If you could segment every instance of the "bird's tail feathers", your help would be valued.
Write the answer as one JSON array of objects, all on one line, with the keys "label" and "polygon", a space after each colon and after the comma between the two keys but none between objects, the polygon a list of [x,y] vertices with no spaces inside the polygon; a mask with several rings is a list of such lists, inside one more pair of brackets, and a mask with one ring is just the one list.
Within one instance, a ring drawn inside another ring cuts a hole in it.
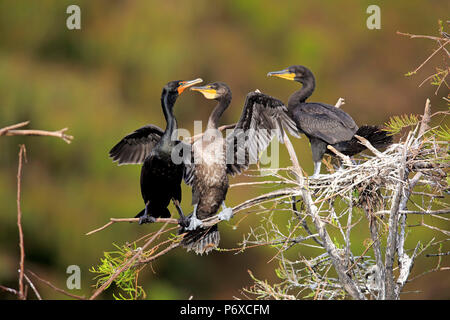
[{"label": "bird's tail feathers", "polygon": [[388,134],[389,133],[376,126],[367,126],[367,125],[359,128],[356,134],[365,138],[372,144],[375,148],[380,149],[387,147],[393,143],[393,136]]},{"label": "bird's tail feathers", "polygon": [[[381,149],[391,145],[393,141],[393,137],[379,127],[377,126],[372,126],[366,125],[360,127],[355,134],[362,137],[366,139],[377,149]],[[342,148],[341,152],[348,156],[352,156],[361,152],[367,148],[354,136],[350,141],[345,142],[346,144],[345,148]]]},{"label": "bird's tail feathers", "polygon": [[195,230],[191,231],[187,231],[183,228],[180,229],[179,234],[186,233],[181,243],[187,251],[193,251],[197,254],[201,255],[205,253],[207,254],[211,251],[218,247],[220,240],[220,235],[217,224],[212,226],[204,228],[201,227]]}]

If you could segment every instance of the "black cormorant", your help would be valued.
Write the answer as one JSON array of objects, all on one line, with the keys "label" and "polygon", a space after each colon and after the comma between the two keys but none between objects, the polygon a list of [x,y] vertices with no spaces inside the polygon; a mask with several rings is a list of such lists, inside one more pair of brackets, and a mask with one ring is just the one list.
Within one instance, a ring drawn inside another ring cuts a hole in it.
[{"label": "black cormorant", "polygon": [[189,226],[180,228],[180,233],[188,232],[182,243],[186,248],[200,254],[207,253],[218,246],[220,237],[217,225],[203,229],[201,220],[215,215],[222,205],[222,210],[219,214],[219,220],[229,220],[233,214],[232,209],[226,207],[224,203],[229,186],[228,175],[239,174],[251,164],[257,162],[260,153],[267,148],[274,135],[282,136],[282,122],[285,126],[290,121],[292,126],[296,126],[287,115],[287,110],[281,101],[272,101],[272,98],[258,92],[251,92],[247,95],[245,104],[240,119],[231,133],[224,139],[218,128],[218,123],[221,116],[230,104],[232,97],[231,89],[224,83],[217,82],[201,87],[192,87],[191,90],[199,91],[208,99],[213,99],[219,101],[210,115],[206,130],[201,137],[192,144],[193,162],[190,166],[186,165],[185,182],[192,186],[192,202],[194,207]]},{"label": "black cormorant", "polygon": [[172,81],[165,85],[162,91],[161,102],[163,111],[167,125],[164,131],[160,128],[154,125],[147,125],[126,136],[112,148],[109,154],[113,161],[117,161],[119,165],[126,164],[139,164],[143,163],[140,177],[141,192],[145,205],[145,209],[138,213],[139,220],[139,224],[150,222],[154,222],[156,218],[160,217],[165,218],[170,217],[170,212],[167,207],[172,199],[180,215],[180,224],[187,222],[182,212],[179,204],[181,200],[181,184],[184,172],[184,165],[183,161],[173,161],[172,154],[175,147],[182,142],[172,139],[172,134],[177,128],[177,121],[173,114],[173,107],[178,97],[185,89],[201,82],[202,78],[189,81]]},{"label": "black cormorant", "polygon": [[274,76],[289,80],[300,82],[303,87],[291,95],[288,101],[288,112],[290,116],[295,122],[299,133],[304,133],[310,140],[314,165],[314,173],[312,177],[317,177],[320,173],[321,161],[325,153],[333,154],[327,149],[327,145],[331,145],[340,152],[348,156],[352,156],[366,149],[355,136],[355,134],[364,137],[376,148],[382,148],[392,144],[392,137],[376,126],[363,126],[359,128],[354,121],[347,113],[340,109],[328,104],[313,102],[306,102],[313,92],[315,88],[315,79],[313,73],[306,67],[299,65],[295,65],[281,71],[269,72],[267,76]]}]

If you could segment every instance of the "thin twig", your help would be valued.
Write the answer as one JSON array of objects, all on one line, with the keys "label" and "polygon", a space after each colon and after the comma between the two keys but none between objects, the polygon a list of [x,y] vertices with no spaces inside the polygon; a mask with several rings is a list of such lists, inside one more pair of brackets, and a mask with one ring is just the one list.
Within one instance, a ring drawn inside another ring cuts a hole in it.
[{"label": "thin twig", "polygon": [[341,106],[345,104],[345,102],[344,98],[340,97],[336,103],[335,106],[336,108],[340,108]]},{"label": "thin twig", "polygon": [[412,39],[417,38],[432,39],[430,40],[440,41],[447,40],[443,37],[438,37],[426,35],[417,35],[408,33],[404,33],[399,31],[395,32],[399,35],[407,36],[411,38]]},{"label": "thin twig", "polygon": [[70,293],[53,285],[52,283],[40,277],[33,272],[31,270],[27,269],[27,273],[31,275],[38,280],[42,282],[54,290],[58,292],[73,298],[80,300],[85,300],[87,299],[83,296],[80,296],[73,294]]},{"label": "thin twig", "polygon": [[12,288],[7,287],[2,285],[0,285],[0,289],[6,292],[12,293],[13,294],[17,296],[20,296],[20,293],[16,290]]},{"label": "thin twig", "polygon": [[[115,223],[120,222],[139,222],[139,218],[110,218],[110,221],[106,224],[101,227],[100,227],[85,234],[86,235],[91,235],[95,233],[105,229]],[[155,222],[156,223],[163,223],[178,224],[178,220],[177,219],[167,218],[157,218]]]},{"label": "thin twig", "polygon": [[153,255],[145,259],[139,261],[139,264],[146,264],[157,259],[159,257],[176,248],[180,246],[181,244],[181,242],[175,242],[173,243],[163,250],[162,250],[156,254]]},{"label": "thin twig", "polygon": [[352,164],[350,159],[349,156],[343,154],[336,149],[331,145],[327,145],[327,149],[331,150],[334,153],[343,160],[345,164],[350,166]]},{"label": "thin twig", "polygon": [[450,250],[449,252],[434,254],[427,254],[424,256],[429,257],[443,256],[450,255]]},{"label": "thin twig", "polygon": [[[276,198],[291,195],[294,189],[287,188],[285,189],[279,190],[262,195],[246,201],[232,208],[233,214],[234,215],[244,210],[259,204],[272,200]],[[138,222],[140,218],[110,218],[109,222],[102,226],[85,234],[86,235],[91,235],[95,233],[105,229],[115,223],[122,222]],[[203,226],[208,227],[216,224],[221,221],[216,214],[215,216],[202,220]],[[180,222],[176,219],[170,218],[157,218],[155,223],[160,223],[177,224]]]},{"label": "thin twig", "polygon": [[7,131],[17,129],[25,126],[29,124],[30,122],[31,121],[27,121],[23,122],[9,126],[5,127],[1,129],[0,130],[0,136],[4,135]]},{"label": "thin twig", "polygon": [[425,132],[430,129],[429,123],[431,119],[431,103],[430,99],[427,99],[426,102],[423,116],[421,122],[420,128],[418,136],[421,137],[422,137]]},{"label": "thin twig", "polygon": [[42,299],[39,293],[34,285],[27,275],[24,272],[24,277],[25,279],[28,283],[32,289],[38,299],[38,300],[42,300]]},{"label": "thin twig", "polygon": [[24,242],[23,232],[21,220],[22,218],[21,203],[20,205],[21,199],[21,183],[22,169],[23,159],[26,154],[26,150],[25,145],[20,145],[19,158],[17,177],[17,223],[19,234],[20,261],[19,286],[19,298],[23,300],[25,299],[23,282],[24,274],[24,261],[25,257]]},{"label": "thin twig", "polygon": [[355,134],[354,137],[356,137],[360,142],[362,144],[375,154],[378,157],[382,157],[383,153],[378,150],[374,147],[373,146],[367,139],[361,136]]}]

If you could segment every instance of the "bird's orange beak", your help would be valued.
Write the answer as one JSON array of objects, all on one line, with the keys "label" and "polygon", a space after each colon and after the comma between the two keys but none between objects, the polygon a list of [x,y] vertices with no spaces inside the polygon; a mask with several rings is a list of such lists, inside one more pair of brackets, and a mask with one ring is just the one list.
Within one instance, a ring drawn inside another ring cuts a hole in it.
[{"label": "bird's orange beak", "polygon": [[198,78],[193,80],[187,81],[182,81],[180,82],[177,90],[178,90],[178,94],[181,94],[185,89],[190,87],[194,85],[202,82],[203,80],[200,78]]}]

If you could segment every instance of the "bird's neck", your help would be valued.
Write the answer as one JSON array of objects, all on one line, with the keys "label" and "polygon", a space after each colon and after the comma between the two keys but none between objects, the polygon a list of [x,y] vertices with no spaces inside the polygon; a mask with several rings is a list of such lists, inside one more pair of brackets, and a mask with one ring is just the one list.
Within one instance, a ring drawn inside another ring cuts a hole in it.
[{"label": "bird's neck", "polygon": [[172,134],[177,128],[177,123],[176,119],[173,114],[173,107],[176,101],[177,97],[173,95],[169,94],[163,94],[161,98],[161,102],[164,115],[164,116],[166,120],[166,128],[163,136],[170,138]]},{"label": "bird's neck", "polygon": [[291,95],[288,101],[288,109],[289,107],[290,106],[295,106],[306,101],[312,94],[315,88],[315,81],[314,77],[312,77],[305,80],[301,81],[302,85],[302,87]]},{"label": "bird's neck", "polygon": [[226,95],[222,97],[221,97],[218,103],[212,112],[209,118],[207,126],[207,129],[217,129],[219,120],[223,113],[229,105],[231,101],[231,97],[230,95]]}]

